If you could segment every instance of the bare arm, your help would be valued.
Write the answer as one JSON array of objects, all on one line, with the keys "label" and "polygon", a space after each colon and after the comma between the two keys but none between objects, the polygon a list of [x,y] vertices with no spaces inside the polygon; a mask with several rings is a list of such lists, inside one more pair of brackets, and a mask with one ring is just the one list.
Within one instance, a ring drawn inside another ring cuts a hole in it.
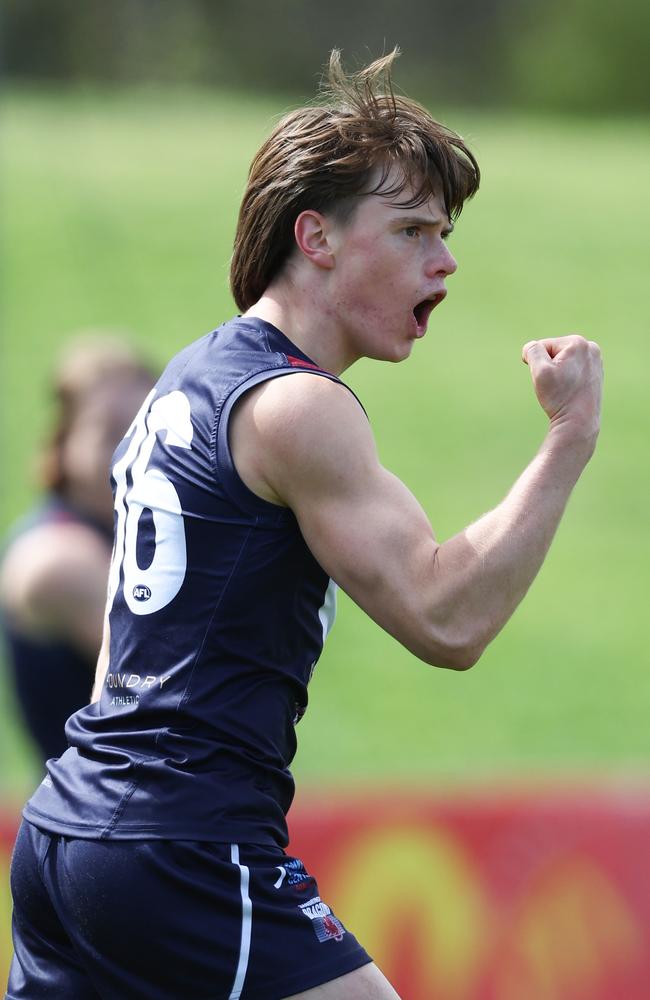
[{"label": "bare arm", "polygon": [[89,667],[94,666],[101,640],[110,553],[107,546],[91,529],[75,524],[40,526],[18,538],[8,551],[0,575],[0,600],[7,615],[20,631],[37,639],[63,641],[70,644],[88,660]]},{"label": "bare arm", "polygon": [[103,631],[101,646],[97,660],[94,683],[91,698],[91,704],[100,700],[109,665],[110,653],[110,635],[109,608],[107,603],[105,613]]},{"label": "bare arm", "polygon": [[423,509],[404,485],[380,465],[368,422],[347,390],[322,378],[298,374],[268,383],[246,396],[234,416],[231,437],[235,461],[244,481],[261,497],[292,507],[308,545],[323,567],[371,617],[420,658],[435,665],[462,669],[472,665],[515,610],[541,566],[572,489],[594,449],[598,426],[602,370],[597,347],[576,336],[526,346],[525,353],[539,400],[551,422],[542,447],[499,506],[450,540],[438,545]]}]

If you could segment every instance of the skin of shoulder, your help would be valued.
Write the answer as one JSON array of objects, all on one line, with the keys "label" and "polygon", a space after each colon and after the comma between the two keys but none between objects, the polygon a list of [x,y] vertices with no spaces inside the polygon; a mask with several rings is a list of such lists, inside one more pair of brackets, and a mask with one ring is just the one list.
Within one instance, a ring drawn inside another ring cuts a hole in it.
[{"label": "skin of shoulder", "polygon": [[0,570],[0,602],[6,615],[19,630],[36,638],[68,641],[93,662],[100,645],[110,551],[105,541],[92,529],[82,524],[44,524],[36,527],[17,538],[7,551]]},{"label": "skin of shoulder", "polygon": [[296,515],[306,543],[325,571],[376,621],[420,658],[443,663],[444,655],[431,633],[432,627],[418,594],[418,584],[430,576],[438,547],[429,520],[416,499],[398,478],[381,466],[370,425],[356,398],[342,385],[310,373],[297,373],[265,383],[244,396],[231,418],[230,445],[237,470],[248,487],[264,499],[290,507]]},{"label": "skin of shoulder", "polygon": [[351,462],[354,469],[366,460],[374,465],[378,462],[375,442],[367,419],[357,400],[345,386],[319,375],[305,372],[295,372],[285,377],[271,380],[248,392],[236,406],[229,428],[230,442],[238,472],[248,487],[268,501],[283,506],[291,506],[301,488],[314,478],[323,488],[333,471],[340,475],[343,467]]}]

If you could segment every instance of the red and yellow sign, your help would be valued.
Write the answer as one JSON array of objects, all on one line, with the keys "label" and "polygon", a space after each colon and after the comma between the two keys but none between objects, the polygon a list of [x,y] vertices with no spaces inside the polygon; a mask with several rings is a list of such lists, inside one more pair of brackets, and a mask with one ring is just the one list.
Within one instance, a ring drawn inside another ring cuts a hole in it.
[{"label": "red and yellow sign", "polygon": [[12,951],[11,946],[11,898],[9,886],[9,868],[12,848],[17,828],[17,819],[11,815],[4,816],[0,815],[0,996],[5,989]]},{"label": "red and yellow sign", "polygon": [[[449,798],[402,793],[305,799],[291,812],[292,850],[318,878],[321,895],[366,947],[405,1000],[649,1000],[650,989],[650,792],[537,792],[515,794],[507,792]],[[9,856],[18,821],[12,816],[0,823],[0,975],[5,982],[10,954]]]},{"label": "red and yellow sign", "polygon": [[292,849],[318,878],[322,896],[369,951],[405,1000],[648,1000],[650,992],[650,795],[536,793],[441,799],[402,794],[306,802],[291,813]]}]

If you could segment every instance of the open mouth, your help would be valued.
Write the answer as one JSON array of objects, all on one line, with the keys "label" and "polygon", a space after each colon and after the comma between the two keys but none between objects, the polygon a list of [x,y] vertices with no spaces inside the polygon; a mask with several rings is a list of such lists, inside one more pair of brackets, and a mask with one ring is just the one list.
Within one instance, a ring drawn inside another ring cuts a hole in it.
[{"label": "open mouth", "polygon": [[426,330],[428,320],[432,311],[444,298],[446,292],[439,292],[429,298],[423,300],[413,308],[413,314],[415,318],[419,334],[423,334]]}]

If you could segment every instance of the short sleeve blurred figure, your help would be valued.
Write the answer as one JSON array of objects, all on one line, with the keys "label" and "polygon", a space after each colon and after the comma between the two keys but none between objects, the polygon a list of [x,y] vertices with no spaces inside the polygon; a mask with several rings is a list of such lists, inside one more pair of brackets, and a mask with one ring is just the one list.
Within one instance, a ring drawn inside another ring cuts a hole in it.
[{"label": "short sleeve blurred figure", "polygon": [[52,386],[55,408],[52,433],[39,459],[38,476],[43,495],[35,507],[17,523],[5,545],[0,571],[0,618],[4,635],[7,663],[25,724],[43,760],[60,756],[68,746],[63,729],[68,716],[89,701],[102,630],[113,528],[112,500],[109,479],[109,464],[113,452],[155,381],[151,372],[123,341],[107,337],[88,337],[70,342],[55,373]]}]

